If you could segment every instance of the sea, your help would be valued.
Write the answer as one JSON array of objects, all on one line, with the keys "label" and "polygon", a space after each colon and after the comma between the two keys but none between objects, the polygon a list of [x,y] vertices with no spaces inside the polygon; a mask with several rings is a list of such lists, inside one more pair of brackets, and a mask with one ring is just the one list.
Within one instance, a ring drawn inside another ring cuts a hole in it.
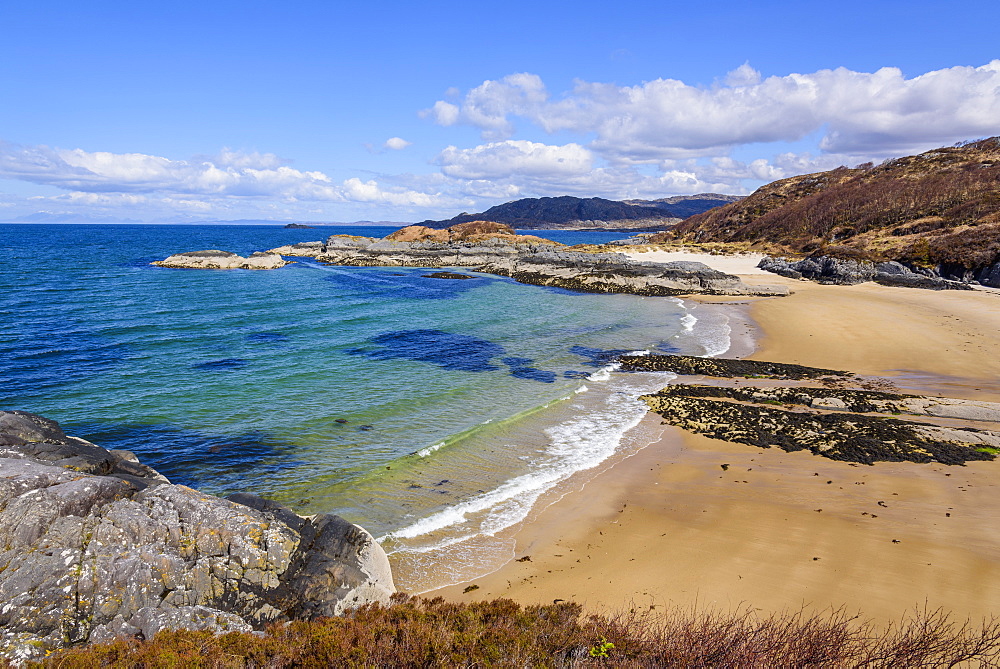
[{"label": "sea", "polygon": [[[58,421],[66,432],[110,449],[128,449],[174,482],[220,496],[246,491],[277,500],[301,514],[335,513],[370,530],[390,556],[398,588],[415,594],[490,572],[513,557],[512,532],[533,514],[606,464],[648,445],[657,435],[639,397],[668,383],[669,373],[624,373],[613,361],[618,353],[645,352],[714,356],[730,347],[730,325],[724,315],[676,298],[580,293],[471,272],[469,280],[429,278],[427,269],[327,266],[306,258],[274,271],[160,269],[149,263],[181,251],[220,249],[244,254],[339,233],[382,237],[394,228],[367,226],[326,226],[308,230],[259,225],[0,224],[0,409],[29,411]],[[562,243],[600,243],[623,237],[615,232],[531,231]]]}]

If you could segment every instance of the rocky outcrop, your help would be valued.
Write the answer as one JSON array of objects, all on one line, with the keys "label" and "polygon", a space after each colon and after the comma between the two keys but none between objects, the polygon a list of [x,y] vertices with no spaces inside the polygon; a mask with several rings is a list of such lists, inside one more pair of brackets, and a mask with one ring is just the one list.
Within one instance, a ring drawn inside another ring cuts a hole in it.
[{"label": "rocky outcrop", "polygon": [[172,255],[161,261],[154,261],[151,265],[170,268],[201,269],[242,269],[261,270],[276,269],[289,264],[279,254],[271,252],[257,252],[248,257],[243,257],[233,253],[217,250],[203,250]]},{"label": "rocky outcrop", "polygon": [[685,262],[656,263],[635,261],[621,254],[611,253],[592,254],[565,252],[538,252],[498,259],[481,267],[481,271],[510,277],[522,283],[550,286],[586,292],[624,293],[648,296],[666,296],[692,294],[757,295],[787,294],[787,289],[780,287],[747,286],[738,277],[720,272],[698,262]]},{"label": "rocky outcrop", "polygon": [[737,277],[714,270],[701,263],[689,262],[657,263],[637,261],[619,253],[588,253],[569,249],[558,243],[532,236],[511,234],[512,230],[502,224],[474,221],[441,231],[419,226],[410,226],[379,240],[368,238],[332,236],[323,244],[299,245],[271,250],[286,255],[289,249],[303,255],[311,255],[321,262],[350,266],[402,266],[428,268],[468,267],[483,272],[509,277],[523,283],[550,286],[589,292],[625,293],[652,296],[670,296],[696,293],[738,295],[782,295],[788,292],[786,287],[747,286]]},{"label": "rocky outcrop", "polygon": [[795,261],[779,258],[768,257],[761,260],[757,267],[790,278],[804,278],[827,284],[852,285],[870,281],[889,286],[908,287],[938,290],[971,290],[970,286],[965,283],[915,272],[899,262],[887,262],[875,263],[867,261],[847,260],[824,256],[818,256]]},{"label": "rocky outcrop", "polygon": [[162,628],[180,628],[251,631],[276,621],[336,615],[367,602],[387,602],[394,589],[387,557],[368,532],[333,514],[302,517],[279,505],[247,493],[223,499],[171,483],[126,451],[110,451],[64,433],[55,422],[26,412],[0,411],[0,618],[0,655],[13,659],[36,657],[51,649],[88,641],[103,641],[119,636],[150,637]]}]

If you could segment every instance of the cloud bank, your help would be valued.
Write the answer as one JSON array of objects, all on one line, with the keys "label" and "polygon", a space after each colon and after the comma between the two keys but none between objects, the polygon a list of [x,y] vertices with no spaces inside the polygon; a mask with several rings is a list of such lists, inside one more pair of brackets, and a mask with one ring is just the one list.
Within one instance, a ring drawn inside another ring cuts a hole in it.
[{"label": "cloud bank", "polygon": [[166,194],[183,196],[201,201],[223,198],[275,199],[289,201],[350,202],[380,203],[396,206],[428,207],[437,204],[434,194],[395,188],[383,188],[374,180],[363,182],[355,177],[338,184],[320,171],[301,171],[290,167],[273,154],[245,153],[224,149],[214,158],[178,160],[138,153],[122,154],[55,149],[44,146],[24,146],[0,141],[0,177],[25,181],[74,191],[70,199],[76,202],[111,203],[111,198],[85,197],[89,194],[118,194],[120,203],[141,201],[127,199],[124,194]]},{"label": "cloud bank", "polygon": [[[842,68],[764,77],[747,62],[707,86],[696,86],[669,77],[627,86],[578,80],[567,93],[553,94],[540,76],[529,73],[510,74],[464,91],[453,89],[419,115],[439,126],[440,145],[422,157],[430,167],[422,174],[377,174],[334,180],[325,171],[300,169],[274,154],[223,149],[214,155],[179,159],[140,153],[117,153],[0,143],[0,177],[59,189],[56,195],[22,198],[0,195],[0,206],[5,213],[23,207],[27,198],[37,205],[130,214],[143,210],[212,216],[251,209],[263,218],[272,215],[330,218],[329,213],[345,209],[375,220],[399,215],[407,220],[450,216],[460,210],[475,211],[513,198],[569,194],[617,199],[650,198],[709,191],[739,194],[778,178],[901,155],[1000,133],[1000,59],[983,65],[952,67],[907,78],[899,69],[888,67],[869,73]],[[363,144],[373,154],[416,156],[413,142],[394,135],[380,144]],[[470,127],[478,131],[482,141],[463,146],[456,138],[466,136]],[[418,146],[433,146],[423,138]]]},{"label": "cloud bank", "polygon": [[979,67],[952,67],[907,79],[898,68],[885,67],[873,73],[854,72],[845,68],[764,78],[747,63],[727,75],[720,84],[707,88],[690,85],[675,79],[658,79],[631,87],[578,80],[571,92],[555,100],[539,76],[523,73],[488,81],[467,92],[458,104],[440,101],[424,113],[442,126],[467,125],[477,127],[486,141],[509,139],[517,130],[515,121],[522,120],[548,133],[566,132],[595,137],[588,147],[607,160],[631,163],[713,156],[739,145],[796,141],[821,130],[820,150],[830,154],[901,152],[996,133],[1000,124],[1000,59]]}]

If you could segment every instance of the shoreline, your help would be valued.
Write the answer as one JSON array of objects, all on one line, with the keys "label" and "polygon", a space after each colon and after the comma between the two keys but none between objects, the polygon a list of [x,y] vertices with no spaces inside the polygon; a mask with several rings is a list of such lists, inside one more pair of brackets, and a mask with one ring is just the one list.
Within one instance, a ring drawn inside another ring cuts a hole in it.
[{"label": "shoreline", "polygon": [[[573,492],[533,515],[513,534],[518,558],[489,575],[423,594],[461,601],[507,596],[523,604],[575,599],[590,610],[679,607],[735,609],[746,606],[764,611],[840,609],[887,624],[918,608],[944,607],[960,619],[985,617],[1000,608],[1000,531],[991,520],[1000,507],[991,478],[996,462],[973,462],[964,467],[881,462],[871,468],[798,453],[731,444],[665,426],[661,439],[592,476],[585,489]],[[747,316],[744,322],[760,336],[751,358],[846,370],[891,380],[900,390],[997,401],[1000,395],[1000,362],[989,359],[1000,340],[1000,297],[986,293],[946,293],[873,285],[831,286],[745,274],[746,282],[785,283],[794,295],[782,298],[725,298],[698,296],[693,301]],[[722,357],[743,357],[733,349]]]}]

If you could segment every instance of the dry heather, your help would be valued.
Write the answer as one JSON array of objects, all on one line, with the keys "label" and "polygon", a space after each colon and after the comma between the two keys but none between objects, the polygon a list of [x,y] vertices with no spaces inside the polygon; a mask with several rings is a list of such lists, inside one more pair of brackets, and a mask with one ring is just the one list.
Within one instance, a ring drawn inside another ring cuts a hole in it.
[{"label": "dry heather", "polygon": [[732,613],[630,611],[614,616],[584,615],[579,604],[565,602],[524,607],[505,599],[463,604],[398,595],[392,607],[367,606],[347,617],[311,622],[296,622],[271,627],[265,635],[179,631],[161,633],[148,642],[124,641],[60,652],[46,659],[40,666],[67,668],[116,667],[254,668],[273,667],[751,667],[898,667],[995,666],[1000,652],[1000,623],[992,619],[976,625],[955,623],[942,611],[917,612],[885,631],[837,609],[817,615],[799,612],[764,616],[747,609]]}]

